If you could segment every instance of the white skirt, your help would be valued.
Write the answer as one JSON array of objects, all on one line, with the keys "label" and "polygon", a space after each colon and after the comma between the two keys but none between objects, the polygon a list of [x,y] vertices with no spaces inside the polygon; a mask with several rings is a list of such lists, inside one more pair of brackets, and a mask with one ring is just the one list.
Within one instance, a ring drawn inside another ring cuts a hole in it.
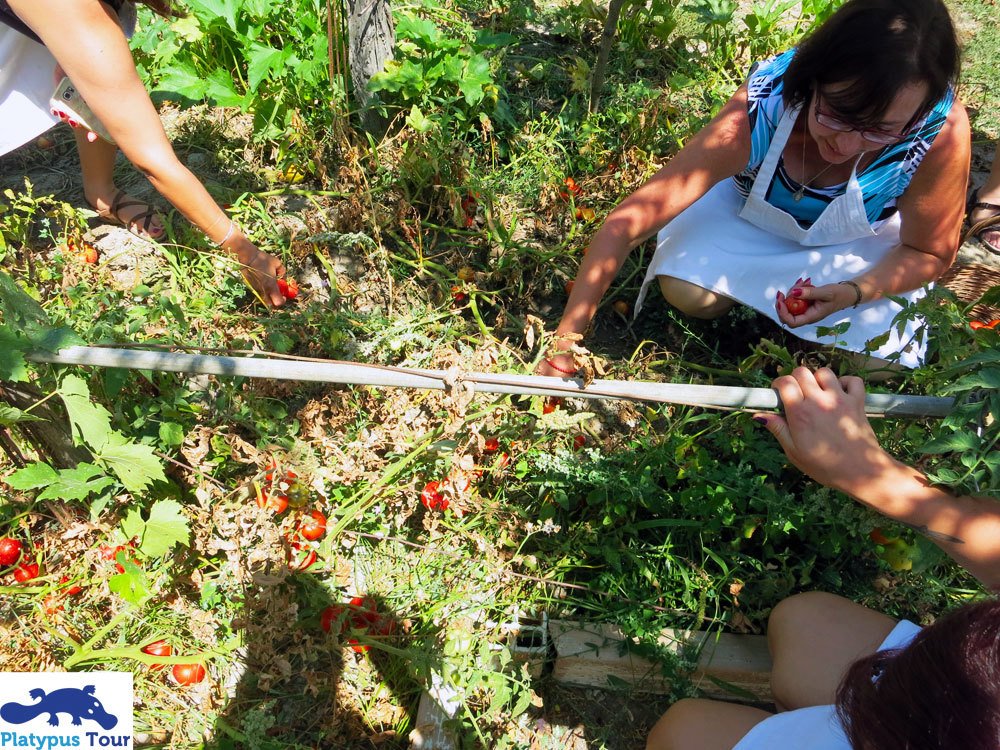
[{"label": "white skirt", "polygon": [[[873,237],[822,247],[808,247],[768,232],[737,216],[745,203],[732,181],[726,178],[669,223],[657,235],[657,246],[634,308],[637,316],[651,282],[658,276],[675,277],[749,305],[781,325],[774,306],[777,292],[787,292],[797,278],[809,278],[817,286],[853,278],[877,264],[899,241],[899,214],[883,222]],[[926,332],[917,333],[923,326],[920,320],[907,322],[901,330],[891,322],[902,308],[892,300],[883,299],[840,311],[817,323],[786,330],[799,338],[856,352],[864,352],[869,341],[891,330],[887,343],[871,349],[870,353],[881,358],[900,352],[899,364],[912,368],[922,363],[926,348]],[[817,326],[832,327],[843,322],[851,323],[848,331],[835,337],[817,335]],[[899,296],[913,302],[926,295],[923,288]]]},{"label": "white skirt", "polygon": [[0,23],[0,155],[7,153],[36,137],[58,123],[58,119],[50,113],[49,100],[55,88],[54,71],[57,63],[46,48],[24,35],[5,25]]}]

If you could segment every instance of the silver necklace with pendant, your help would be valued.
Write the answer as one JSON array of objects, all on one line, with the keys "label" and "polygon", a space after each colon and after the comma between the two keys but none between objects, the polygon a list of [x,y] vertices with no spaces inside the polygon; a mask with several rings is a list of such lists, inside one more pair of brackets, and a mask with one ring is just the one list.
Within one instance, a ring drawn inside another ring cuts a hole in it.
[{"label": "silver necklace with pendant", "polygon": [[[792,197],[795,202],[799,202],[803,197],[806,189],[816,180],[834,165],[832,163],[826,165],[823,169],[807,181],[801,184],[798,189],[793,192]],[[804,177],[806,142],[806,133],[803,133],[802,162],[802,173]]]}]

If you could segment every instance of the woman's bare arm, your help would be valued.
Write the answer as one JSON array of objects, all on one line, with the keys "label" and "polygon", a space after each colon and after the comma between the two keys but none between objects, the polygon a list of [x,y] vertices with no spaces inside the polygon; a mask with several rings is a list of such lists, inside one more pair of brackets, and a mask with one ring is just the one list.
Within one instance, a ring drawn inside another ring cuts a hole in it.
[{"label": "woman's bare arm", "polygon": [[[10,0],[9,6],[42,40],[127,157],[180,212],[214,242],[226,238],[230,226],[229,219],[200,182],[176,157],[158,115],[138,75],[126,40],[112,11],[97,0]],[[228,238],[224,245],[242,262],[246,278],[270,305],[285,303],[274,279],[285,271],[278,260],[260,251],[237,229]]]},{"label": "woman's bare arm", "polygon": [[779,394],[785,411],[784,416],[760,415],[789,458],[797,467],[820,483],[846,493],[883,514],[922,533],[974,575],[989,589],[1000,592],[1000,501],[983,497],[959,496],[931,485],[921,472],[894,459],[880,446],[864,412],[864,383],[857,377],[838,378],[831,370],[824,368],[814,372],[799,367],[790,375],[776,379],[773,385]]},{"label": "woman's bare arm", "polygon": [[[750,127],[747,112],[747,95],[745,84],[733,96],[710,123],[695,135],[662,169],[611,212],[593,239],[583,260],[557,331],[557,337],[566,334],[583,334],[593,317],[600,301],[629,253],[702,196],[714,185],[744,169],[750,156]],[[540,369],[541,374],[559,374],[543,363]],[[557,347],[568,348],[571,342],[557,338]]]}]

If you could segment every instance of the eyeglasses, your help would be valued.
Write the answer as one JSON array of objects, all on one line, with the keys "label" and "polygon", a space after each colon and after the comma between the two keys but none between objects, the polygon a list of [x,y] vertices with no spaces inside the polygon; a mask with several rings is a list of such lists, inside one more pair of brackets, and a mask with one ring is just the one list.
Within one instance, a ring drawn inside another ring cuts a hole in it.
[{"label": "eyeglasses", "polygon": [[838,132],[856,132],[865,140],[871,143],[884,146],[900,142],[907,135],[910,125],[905,128],[903,132],[898,134],[888,133],[882,130],[861,128],[856,125],[841,119],[832,114],[820,111],[818,97],[815,106],[815,118],[820,125]]}]

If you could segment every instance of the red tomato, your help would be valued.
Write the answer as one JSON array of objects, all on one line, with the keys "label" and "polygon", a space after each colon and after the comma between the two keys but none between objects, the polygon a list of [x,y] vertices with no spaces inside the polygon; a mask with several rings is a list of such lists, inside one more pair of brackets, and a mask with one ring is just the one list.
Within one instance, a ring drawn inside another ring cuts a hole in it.
[{"label": "red tomato", "polygon": [[563,400],[561,397],[548,397],[543,405],[543,414],[549,414],[562,406]]},{"label": "red tomato", "polygon": [[425,486],[421,492],[420,497],[421,503],[427,508],[431,510],[447,510],[449,503],[440,490],[440,482],[436,481],[430,481]]},{"label": "red tomato", "polygon": [[315,551],[295,542],[291,542],[291,553],[288,561],[288,565],[291,570],[297,572],[301,572],[312,566],[317,561],[317,555]]},{"label": "red tomato", "polygon": [[582,449],[586,444],[586,437],[583,435],[576,435],[573,442],[573,449],[578,450]]},{"label": "red tomato", "polygon": [[451,295],[455,303],[460,305],[464,303],[467,299],[467,295],[460,286],[451,286]]},{"label": "red tomato", "polygon": [[288,496],[284,494],[278,493],[271,494],[262,491],[257,499],[257,503],[259,507],[269,510],[274,514],[279,515],[287,510],[289,503]]},{"label": "red tomato", "polygon": [[990,329],[995,329],[1000,323],[1000,319],[992,320],[985,324],[985,328],[986,327]]},{"label": "red tomato", "polygon": [[180,685],[185,686],[200,683],[206,676],[206,669],[200,664],[175,664],[171,671],[174,680]]},{"label": "red tomato", "polygon": [[510,461],[509,455],[505,452],[499,454],[499,455],[494,463],[493,468],[494,471],[501,471],[509,465]]},{"label": "red tomato", "polygon": [[13,576],[18,583],[24,583],[39,576],[40,569],[38,564],[34,563],[25,563],[14,570]]},{"label": "red tomato", "polygon": [[282,295],[287,299],[295,299],[299,293],[299,288],[297,282],[293,279],[278,279],[277,284]]},{"label": "red tomato", "polygon": [[326,534],[327,519],[321,511],[317,510],[313,510],[301,520],[297,527],[298,533],[306,539],[313,541],[321,538]]},{"label": "red tomato", "polygon": [[496,437],[492,437],[485,440],[484,449],[485,452],[494,452],[499,450],[499,441]]},{"label": "red tomato", "polygon": [[[82,586],[75,584],[68,587],[64,593],[67,596],[75,596],[82,592],[83,590]],[[61,584],[65,584],[70,582],[70,578],[67,576],[61,576],[59,583]]]},{"label": "red tomato", "polygon": [[869,534],[871,540],[875,543],[883,546],[890,544],[892,540],[885,536],[883,529],[880,527],[876,527]]},{"label": "red tomato", "polygon": [[4,537],[0,539],[0,568],[5,568],[16,564],[20,558],[22,553],[23,545],[21,541],[8,537]]},{"label": "red tomato", "polygon": [[[160,640],[151,643],[141,648],[141,652],[155,656],[172,656],[172,647],[164,640]],[[160,664],[152,664],[148,666],[152,670],[161,670],[165,665]],[[179,665],[182,666],[191,666],[189,665]]]},{"label": "red tomato", "polygon": [[789,313],[794,316],[802,315],[807,310],[810,305],[809,301],[798,297],[785,297],[785,306]]}]

